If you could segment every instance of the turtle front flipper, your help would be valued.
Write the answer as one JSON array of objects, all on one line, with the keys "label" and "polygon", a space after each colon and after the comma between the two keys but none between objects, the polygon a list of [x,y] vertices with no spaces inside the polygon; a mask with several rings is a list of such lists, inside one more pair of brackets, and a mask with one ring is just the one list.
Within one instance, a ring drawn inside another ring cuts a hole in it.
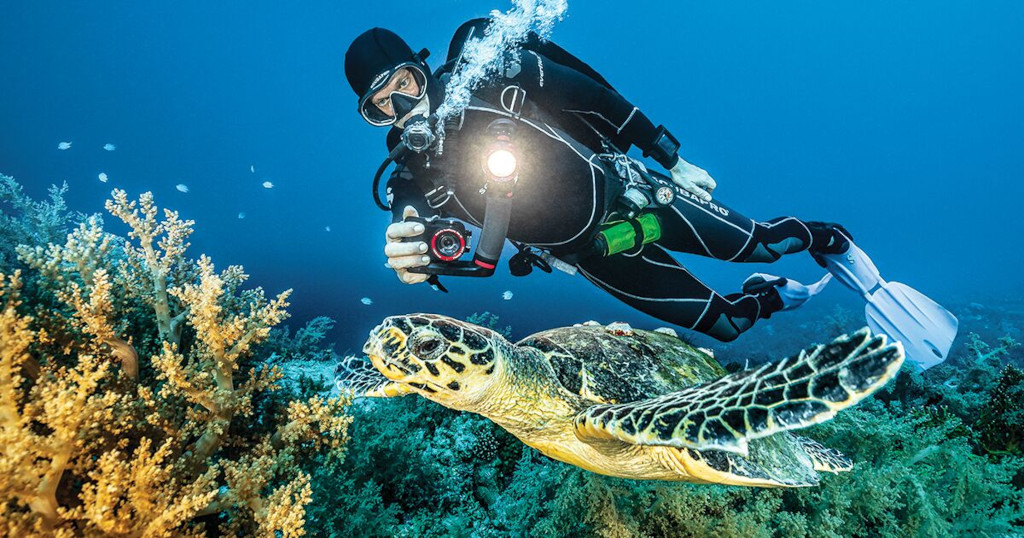
[{"label": "turtle front flipper", "polygon": [[582,440],[617,440],[638,445],[655,445],[702,450],[721,450],[747,455],[747,440],[773,435],[779,432],[806,427],[830,419],[840,410],[853,405],[882,386],[896,374],[905,357],[900,343],[887,343],[884,335],[873,336],[866,328],[850,336],[843,336],[829,343],[811,347],[790,358],[725,376],[716,380],[650,399],[622,404],[593,406],[578,414],[574,420],[576,435]]},{"label": "turtle front flipper", "polygon": [[412,392],[408,386],[389,380],[374,367],[370,361],[362,357],[347,356],[337,366],[335,372],[335,383],[340,392],[356,397],[366,397],[385,398],[401,396]]}]

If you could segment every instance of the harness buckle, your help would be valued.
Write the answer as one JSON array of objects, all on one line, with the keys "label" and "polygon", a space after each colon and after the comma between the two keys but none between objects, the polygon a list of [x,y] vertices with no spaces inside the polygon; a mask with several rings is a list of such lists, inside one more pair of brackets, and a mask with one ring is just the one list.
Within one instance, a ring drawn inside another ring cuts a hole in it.
[{"label": "harness buckle", "polygon": [[517,120],[521,118],[526,101],[526,90],[517,85],[509,85],[504,88],[500,96],[500,100],[502,108]]},{"label": "harness buckle", "polygon": [[425,194],[425,198],[428,206],[432,209],[436,209],[447,203],[453,195],[453,191],[446,185],[439,185]]}]

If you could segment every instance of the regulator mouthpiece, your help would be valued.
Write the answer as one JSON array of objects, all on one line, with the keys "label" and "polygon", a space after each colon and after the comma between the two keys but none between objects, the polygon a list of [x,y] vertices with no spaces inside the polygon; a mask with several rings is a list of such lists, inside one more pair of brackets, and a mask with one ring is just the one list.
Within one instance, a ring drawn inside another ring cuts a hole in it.
[{"label": "regulator mouthpiece", "polygon": [[432,128],[432,124],[436,119],[432,120],[426,116],[418,116],[408,121],[406,124],[402,134],[402,140],[403,144],[414,152],[421,153],[433,145],[436,140],[436,136]]}]

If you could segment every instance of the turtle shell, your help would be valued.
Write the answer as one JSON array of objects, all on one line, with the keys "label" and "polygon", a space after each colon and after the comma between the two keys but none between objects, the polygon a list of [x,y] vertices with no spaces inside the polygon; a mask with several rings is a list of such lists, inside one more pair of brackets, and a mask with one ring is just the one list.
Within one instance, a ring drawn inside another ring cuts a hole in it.
[{"label": "turtle shell", "polygon": [[585,398],[604,403],[623,403],[650,398],[716,379],[728,373],[714,358],[674,336],[658,332],[632,329],[624,331],[611,330],[603,326],[577,326],[547,330],[524,338],[516,345],[536,348],[542,352],[551,366],[559,383],[566,389]]}]

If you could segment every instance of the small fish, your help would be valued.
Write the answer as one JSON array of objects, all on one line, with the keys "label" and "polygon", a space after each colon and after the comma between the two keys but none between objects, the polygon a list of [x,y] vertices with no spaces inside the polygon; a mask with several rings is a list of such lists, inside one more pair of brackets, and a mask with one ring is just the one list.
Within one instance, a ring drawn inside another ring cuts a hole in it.
[{"label": "small fish", "polygon": [[103,146],[103,150],[110,151],[114,151],[116,150],[116,146],[114,144],[108,143]]},{"label": "small fish", "polygon": [[371,305],[374,303],[373,302],[370,298],[366,297],[364,297],[361,299],[361,303],[365,305]]},{"label": "small fish", "polygon": [[267,189],[270,189],[274,187],[274,184],[270,181],[264,181],[262,184],[263,187]]},{"label": "small fish", "polygon": [[176,187],[177,190],[183,193],[188,193],[189,189],[187,185],[183,184],[177,184]]},{"label": "small fish", "polygon": [[502,295],[503,300],[508,300],[512,299],[513,295],[513,291],[506,290]]},{"label": "small fish", "polygon": [[246,213],[244,212],[239,212],[237,218],[240,219],[245,219],[246,217]]},{"label": "small fish", "polygon": [[106,173],[102,172],[98,174],[98,178],[101,182],[105,183],[108,181],[108,177]]},{"label": "small fish", "polygon": [[251,173],[255,173],[254,166],[255,165],[251,165],[250,167],[250,171]]},{"label": "small fish", "polygon": [[61,150],[66,150],[71,148],[72,144],[72,142],[60,142],[58,145],[58,149]]},{"label": "small fish", "polygon": [[329,226],[325,226],[325,230],[326,232],[330,232],[331,231],[331,227]]}]

